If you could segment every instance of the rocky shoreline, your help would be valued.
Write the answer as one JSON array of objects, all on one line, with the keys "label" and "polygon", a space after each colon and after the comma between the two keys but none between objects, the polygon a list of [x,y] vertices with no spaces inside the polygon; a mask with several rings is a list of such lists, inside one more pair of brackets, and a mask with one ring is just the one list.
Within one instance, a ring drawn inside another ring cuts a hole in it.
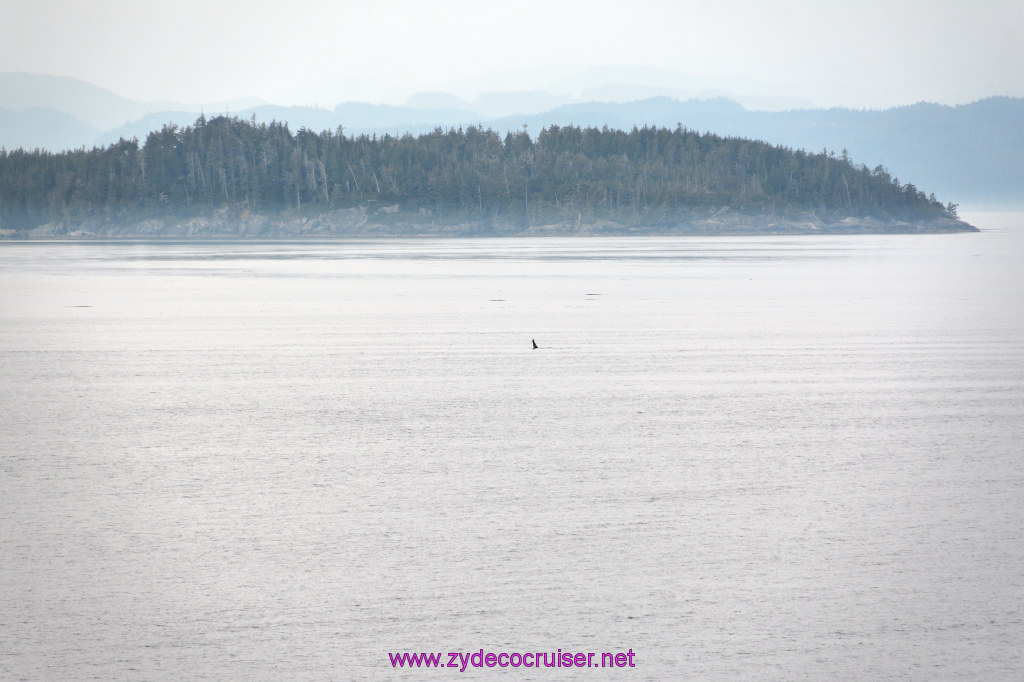
[{"label": "rocky shoreline", "polygon": [[268,214],[229,208],[220,209],[203,216],[181,217],[173,216],[107,220],[93,219],[76,222],[49,222],[24,232],[0,229],[0,237],[38,239],[190,239],[219,238],[266,239],[352,237],[520,237],[553,236],[695,235],[714,236],[832,234],[930,234],[980,231],[968,223],[948,217],[909,221],[868,217],[847,217],[827,222],[812,213],[782,218],[764,214],[750,215],[723,208],[709,215],[694,214],[682,216],[675,222],[656,225],[629,225],[611,220],[555,220],[527,226],[504,221],[447,218],[426,212],[406,213],[385,209],[372,212],[360,207],[307,215],[291,213]]}]

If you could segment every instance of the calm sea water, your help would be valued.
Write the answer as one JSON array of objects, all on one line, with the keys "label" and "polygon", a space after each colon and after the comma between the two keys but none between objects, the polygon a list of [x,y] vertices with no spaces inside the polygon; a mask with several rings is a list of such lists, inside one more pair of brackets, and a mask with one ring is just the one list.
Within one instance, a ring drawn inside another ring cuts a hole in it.
[{"label": "calm sea water", "polygon": [[635,652],[635,669],[514,670],[516,679],[1018,680],[1024,669],[1024,215],[972,215],[981,234],[921,236],[143,243],[3,243],[0,258],[0,678],[37,680],[326,679],[506,679],[511,669],[393,671],[387,652]]}]

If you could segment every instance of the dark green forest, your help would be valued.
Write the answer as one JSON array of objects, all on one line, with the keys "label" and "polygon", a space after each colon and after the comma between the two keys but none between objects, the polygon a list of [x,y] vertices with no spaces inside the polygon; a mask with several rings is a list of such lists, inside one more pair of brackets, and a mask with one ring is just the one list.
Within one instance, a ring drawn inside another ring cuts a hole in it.
[{"label": "dark green forest", "polygon": [[153,217],[187,218],[227,207],[253,213],[305,215],[356,207],[393,216],[429,216],[436,220],[525,227],[546,222],[612,220],[624,225],[669,226],[703,211],[706,215],[726,208],[746,215],[781,216],[810,213],[826,221],[852,217],[909,220],[955,217],[956,208],[890,176],[885,168],[856,165],[842,152],[807,153],[751,140],[697,133],[680,125],[673,129],[648,127],[625,130],[550,126],[532,137],[526,130],[504,134],[476,127],[442,130],[419,136],[346,136],[342,130],[319,132],[226,117],[200,118],[191,126],[168,125],[148,135],[144,143],[127,139],[106,147],[56,153],[20,150],[0,151],[0,229],[15,235],[46,223],[112,222]]}]

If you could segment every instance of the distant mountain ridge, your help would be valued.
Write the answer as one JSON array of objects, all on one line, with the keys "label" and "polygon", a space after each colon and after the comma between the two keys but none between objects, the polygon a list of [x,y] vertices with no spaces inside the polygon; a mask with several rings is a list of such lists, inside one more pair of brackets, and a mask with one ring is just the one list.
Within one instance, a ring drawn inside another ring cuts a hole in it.
[{"label": "distant mountain ridge", "polygon": [[[145,140],[148,134],[168,123],[191,125],[201,114],[229,114],[259,122],[284,121],[295,131],[303,127],[315,132],[343,128],[345,134],[421,134],[439,128],[482,126],[501,132],[527,130],[534,136],[550,125],[606,126],[625,130],[646,125],[677,127],[761,140],[811,152],[846,150],[854,161],[872,168],[882,164],[894,175],[954,202],[996,208],[1024,208],[1024,98],[995,97],[956,107],[923,103],[883,110],[799,109],[784,111],[751,111],[727,98],[680,100],[665,96],[625,102],[568,103],[541,111],[537,109],[558,99],[538,92],[492,93],[471,103],[446,93],[423,93],[402,106],[346,102],[331,110],[314,107],[284,107],[251,100],[220,104],[220,110],[161,102],[134,102],[87,83],[68,78],[0,73],[0,147],[59,150],[110,144],[121,138]],[[587,92],[599,92],[601,87],[583,80]]]},{"label": "distant mountain ridge", "polygon": [[[165,101],[146,102],[124,98],[106,89],[81,80],[60,76],[16,73],[0,73],[0,110],[21,111],[32,109],[50,109],[60,111],[75,118],[101,133],[152,113],[170,110],[196,109],[196,105],[186,105]],[[239,109],[266,103],[254,97],[242,100],[213,103],[217,107],[233,107]],[[4,130],[0,145],[8,148],[29,146],[21,144],[10,144],[6,139],[15,131]],[[81,140],[77,146],[88,146],[100,140]],[[42,147],[57,151],[64,148],[45,145]]]}]

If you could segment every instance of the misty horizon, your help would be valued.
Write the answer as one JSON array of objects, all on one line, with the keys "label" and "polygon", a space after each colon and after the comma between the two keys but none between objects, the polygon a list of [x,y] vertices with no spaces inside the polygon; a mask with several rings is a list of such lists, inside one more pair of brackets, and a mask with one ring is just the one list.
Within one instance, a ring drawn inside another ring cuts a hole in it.
[{"label": "misty horizon", "polygon": [[[859,111],[880,111],[924,103],[955,107],[994,97],[1022,97],[1010,88],[950,97],[908,97],[881,102],[858,102],[829,98],[815,98],[798,87],[772,84],[734,75],[698,75],[661,68],[623,64],[560,70],[565,74],[560,78],[527,80],[537,72],[482,74],[474,78],[415,89],[396,90],[385,95],[370,89],[350,87],[341,82],[335,84],[309,83],[274,98],[253,92],[206,98],[147,97],[106,85],[101,81],[61,74],[36,71],[0,70],[0,77],[48,79],[74,85],[85,84],[123,100],[148,107],[151,112],[172,108],[196,109],[209,113],[230,114],[232,110],[263,106],[317,109],[331,112],[342,105],[355,103],[386,107],[405,107],[423,110],[460,109],[495,116],[517,113],[534,113],[568,104],[597,103],[623,103],[661,97],[681,101],[723,99],[734,101],[748,111],[791,111],[809,109],[849,109]],[[12,107],[0,100],[0,108],[31,108],[35,106]],[[514,100],[519,108],[507,108]],[[525,107],[520,103],[532,99]]]},{"label": "misty horizon", "polygon": [[699,92],[725,90],[743,96],[780,97],[809,102],[816,107],[884,108],[923,101],[958,105],[993,95],[1024,96],[1024,84],[1019,77],[1024,51],[1013,28],[1024,24],[1024,7],[1006,0],[977,3],[969,9],[911,0],[895,5],[877,0],[848,5],[801,0],[778,6],[742,0],[718,4],[702,2],[632,2],[628,10],[614,3],[520,2],[515,11],[452,0],[424,6],[395,0],[362,6],[299,0],[283,15],[276,4],[255,0],[244,5],[183,0],[172,14],[145,0],[126,6],[107,0],[85,4],[68,3],[55,11],[51,3],[14,3],[0,11],[4,25],[18,28],[0,46],[0,71],[59,75],[83,80],[133,100],[205,103],[255,98],[285,106],[332,106],[345,101],[400,104],[421,92],[446,92],[471,102],[482,93],[537,90],[576,97],[588,86],[571,80],[591,70],[618,72],[610,82]]}]

